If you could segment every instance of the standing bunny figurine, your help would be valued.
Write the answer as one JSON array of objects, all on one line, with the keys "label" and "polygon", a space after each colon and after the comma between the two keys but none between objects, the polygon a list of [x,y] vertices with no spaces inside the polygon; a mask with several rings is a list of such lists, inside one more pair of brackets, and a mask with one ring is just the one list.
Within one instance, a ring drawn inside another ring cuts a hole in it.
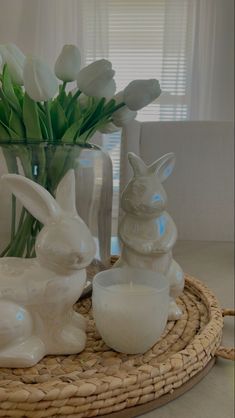
[{"label": "standing bunny figurine", "polygon": [[40,185],[22,176],[11,174],[3,176],[2,180],[30,213],[44,225],[36,240],[36,258],[32,259],[10,258],[0,258],[0,367],[28,367],[34,365],[44,356],[50,354],[58,355],[78,353],[84,349],[86,341],[86,319],[73,310],[73,306],[82,293],[86,280],[86,272],[85,267],[89,265],[95,254],[95,243],[89,230],[77,213],[75,203],[75,178],[74,171],[70,169],[58,186],[55,199]]},{"label": "standing bunny figurine", "polygon": [[165,211],[167,199],[166,193],[162,184],[172,172],[175,164],[175,158],[173,153],[166,154],[149,166],[146,166],[142,159],[133,153],[128,153],[128,159],[134,171],[134,176],[124,190],[121,199],[121,206],[125,214],[119,225],[119,237],[122,243],[122,248],[121,257],[115,265],[117,267],[128,266],[138,268],[143,268],[160,272],[166,276],[170,283],[170,296],[169,319],[178,319],[182,313],[174,299],[183,291],[184,285],[184,275],[181,268],[172,257],[172,250],[177,238],[177,232],[175,224],[169,214]]}]

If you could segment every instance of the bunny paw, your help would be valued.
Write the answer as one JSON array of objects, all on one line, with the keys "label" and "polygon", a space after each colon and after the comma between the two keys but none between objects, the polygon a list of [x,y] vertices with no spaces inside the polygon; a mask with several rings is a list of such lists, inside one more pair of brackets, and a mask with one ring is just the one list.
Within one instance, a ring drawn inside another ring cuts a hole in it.
[{"label": "bunny paw", "polygon": [[170,298],[170,302],[168,316],[168,320],[179,320],[182,315],[182,311],[179,306],[178,306],[173,298]]},{"label": "bunny paw", "polygon": [[73,311],[72,314],[71,323],[76,327],[84,331],[86,331],[87,325],[88,322],[86,318],[85,318],[80,314],[77,312]]},{"label": "bunny paw", "polygon": [[67,324],[60,331],[57,335],[53,342],[50,352],[52,354],[62,355],[65,354],[73,354],[81,352],[85,348],[86,340],[86,334],[80,327],[80,329],[71,324]]},{"label": "bunny paw", "polygon": [[31,367],[40,361],[45,354],[45,347],[41,339],[35,336],[32,336],[26,340],[16,345],[11,346],[4,350],[0,351],[0,367],[15,367],[13,368],[21,367],[19,368],[26,367]]}]

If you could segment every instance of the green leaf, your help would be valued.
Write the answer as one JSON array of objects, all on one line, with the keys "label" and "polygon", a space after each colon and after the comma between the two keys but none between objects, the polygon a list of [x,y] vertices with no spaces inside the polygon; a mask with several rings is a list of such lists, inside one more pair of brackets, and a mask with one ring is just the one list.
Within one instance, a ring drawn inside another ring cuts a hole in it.
[{"label": "green leaf", "polygon": [[17,111],[21,114],[21,110],[19,102],[14,90],[13,84],[11,79],[9,71],[7,65],[5,64],[3,69],[3,73],[2,88],[6,98],[8,101],[11,107],[12,107]]},{"label": "green leaf", "polygon": [[68,128],[68,123],[64,110],[59,102],[60,101],[55,100],[52,104],[51,109],[51,117],[53,130],[56,139],[60,139]]},{"label": "green leaf", "polygon": [[9,117],[7,117],[8,115],[6,111],[6,106],[5,108],[4,103],[1,99],[0,102],[0,118],[6,125],[8,122]]},{"label": "green leaf", "polygon": [[15,94],[17,98],[19,103],[20,103],[21,109],[23,106],[24,93],[22,87],[18,85],[14,84],[13,86]]},{"label": "green leaf", "polygon": [[48,139],[49,137],[48,128],[47,130],[46,123],[45,124],[44,119],[40,117],[40,124],[42,135],[44,139]]},{"label": "green leaf", "polygon": [[25,130],[24,125],[21,118],[19,116],[12,108],[9,120],[9,126],[15,133],[16,131],[16,138],[20,137],[20,138],[24,139],[25,137]]},{"label": "green leaf", "polygon": [[99,120],[103,118],[103,111],[105,102],[105,98],[102,98],[94,108],[93,112],[88,112],[87,118],[85,121],[84,126],[82,126],[81,130],[81,134],[82,134],[86,131],[94,126]]},{"label": "green leaf", "polygon": [[10,139],[8,138],[10,138],[9,134],[7,130],[1,123],[1,120],[0,123],[0,140]]},{"label": "green leaf", "polygon": [[23,119],[26,130],[26,134],[27,138],[34,139],[41,139],[42,137],[39,118],[38,111],[37,103],[34,101],[25,93],[25,95],[23,103]]},{"label": "green leaf", "polygon": [[82,110],[79,104],[80,103],[75,103],[70,115],[68,123],[71,124],[77,121],[81,118],[82,114]]},{"label": "green leaf", "polygon": [[57,98],[57,99],[61,105],[63,109],[66,109],[68,105],[71,100],[72,94],[70,93],[68,93],[68,96],[64,90],[62,91],[61,91],[58,97]]},{"label": "green leaf", "polygon": [[78,132],[80,130],[81,124],[82,121],[78,121],[74,123],[66,130],[66,131],[63,136],[62,139],[63,142],[70,142],[72,143]]},{"label": "green leaf", "polygon": [[11,108],[10,107],[7,99],[2,89],[0,87],[0,96],[2,105],[5,117],[5,119],[6,123],[7,123],[10,116],[10,112]]},{"label": "green leaf", "polygon": [[0,123],[9,133],[7,138],[13,138],[17,139],[15,138],[19,139],[19,135],[18,137],[15,131],[14,131],[1,120],[0,119]]}]

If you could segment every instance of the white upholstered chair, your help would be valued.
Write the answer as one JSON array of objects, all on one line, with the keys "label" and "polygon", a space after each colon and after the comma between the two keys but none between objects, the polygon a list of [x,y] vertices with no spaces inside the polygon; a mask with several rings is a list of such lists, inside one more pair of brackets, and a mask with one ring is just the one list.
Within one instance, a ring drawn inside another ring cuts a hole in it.
[{"label": "white upholstered chair", "polygon": [[189,240],[232,241],[234,237],[233,216],[233,192],[234,188],[233,163],[234,150],[233,145],[234,140],[233,133],[233,122],[190,121],[164,122],[139,122],[135,121],[123,130],[122,136],[121,159],[121,191],[130,178],[131,170],[126,157],[128,151],[134,152],[142,157],[146,163],[151,163],[162,155],[172,151],[176,156],[176,164],[174,172],[164,185],[168,195],[168,209],[178,228],[179,239]]}]

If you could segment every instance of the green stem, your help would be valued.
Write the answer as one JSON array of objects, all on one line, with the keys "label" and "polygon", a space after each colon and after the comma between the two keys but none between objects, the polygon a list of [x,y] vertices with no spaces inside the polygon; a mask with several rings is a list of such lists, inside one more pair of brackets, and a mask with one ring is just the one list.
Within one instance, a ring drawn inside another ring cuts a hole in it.
[{"label": "green stem", "polygon": [[123,102],[120,103],[113,108],[112,108],[111,112],[110,109],[107,113],[106,111],[106,116],[109,115],[113,114],[114,112],[123,107],[127,105]]},{"label": "green stem", "polygon": [[74,95],[68,105],[66,110],[65,111],[67,117],[69,120],[69,118],[71,114],[71,110],[72,106],[76,101],[78,97],[79,97],[82,92],[79,89]]},{"label": "green stem", "polygon": [[7,98],[6,97],[2,89],[0,87],[0,96],[2,100],[4,103],[4,104],[8,109],[8,111],[10,107],[14,109],[16,113],[21,115],[20,112],[21,109],[16,106],[12,101],[11,99]]},{"label": "green stem", "polygon": [[121,102],[121,103],[117,105],[113,108],[112,109],[105,112],[101,115],[99,115],[95,118],[92,121],[92,118],[89,118],[80,131],[80,135],[82,135],[86,132],[89,131],[102,121],[102,122],[110,117],[114,112],[123,107],[126,106],[124,102]]},{"label": "green stem", "polygon": [[40,110],[45,113],[45,109],[43,105],[39,102],[37,102],[37,104]]},{"label": "green stem", "polygon": [[67,83],[68,82],[64,81],[61,87],[61,92],[65,91]]},{"label": "green stem", "polygon": [[48,101],[44,103],[46,112],[47,120],[48,124],[49,136],[49,140],[53,140],[53,132],[51,119],[49,103]]},{"label": "green stem", "polygon": [[18,230],[20,228],[22,224],[26,213],[26,209],[23,207],[21,212],[20,221],[19,219]]}]

